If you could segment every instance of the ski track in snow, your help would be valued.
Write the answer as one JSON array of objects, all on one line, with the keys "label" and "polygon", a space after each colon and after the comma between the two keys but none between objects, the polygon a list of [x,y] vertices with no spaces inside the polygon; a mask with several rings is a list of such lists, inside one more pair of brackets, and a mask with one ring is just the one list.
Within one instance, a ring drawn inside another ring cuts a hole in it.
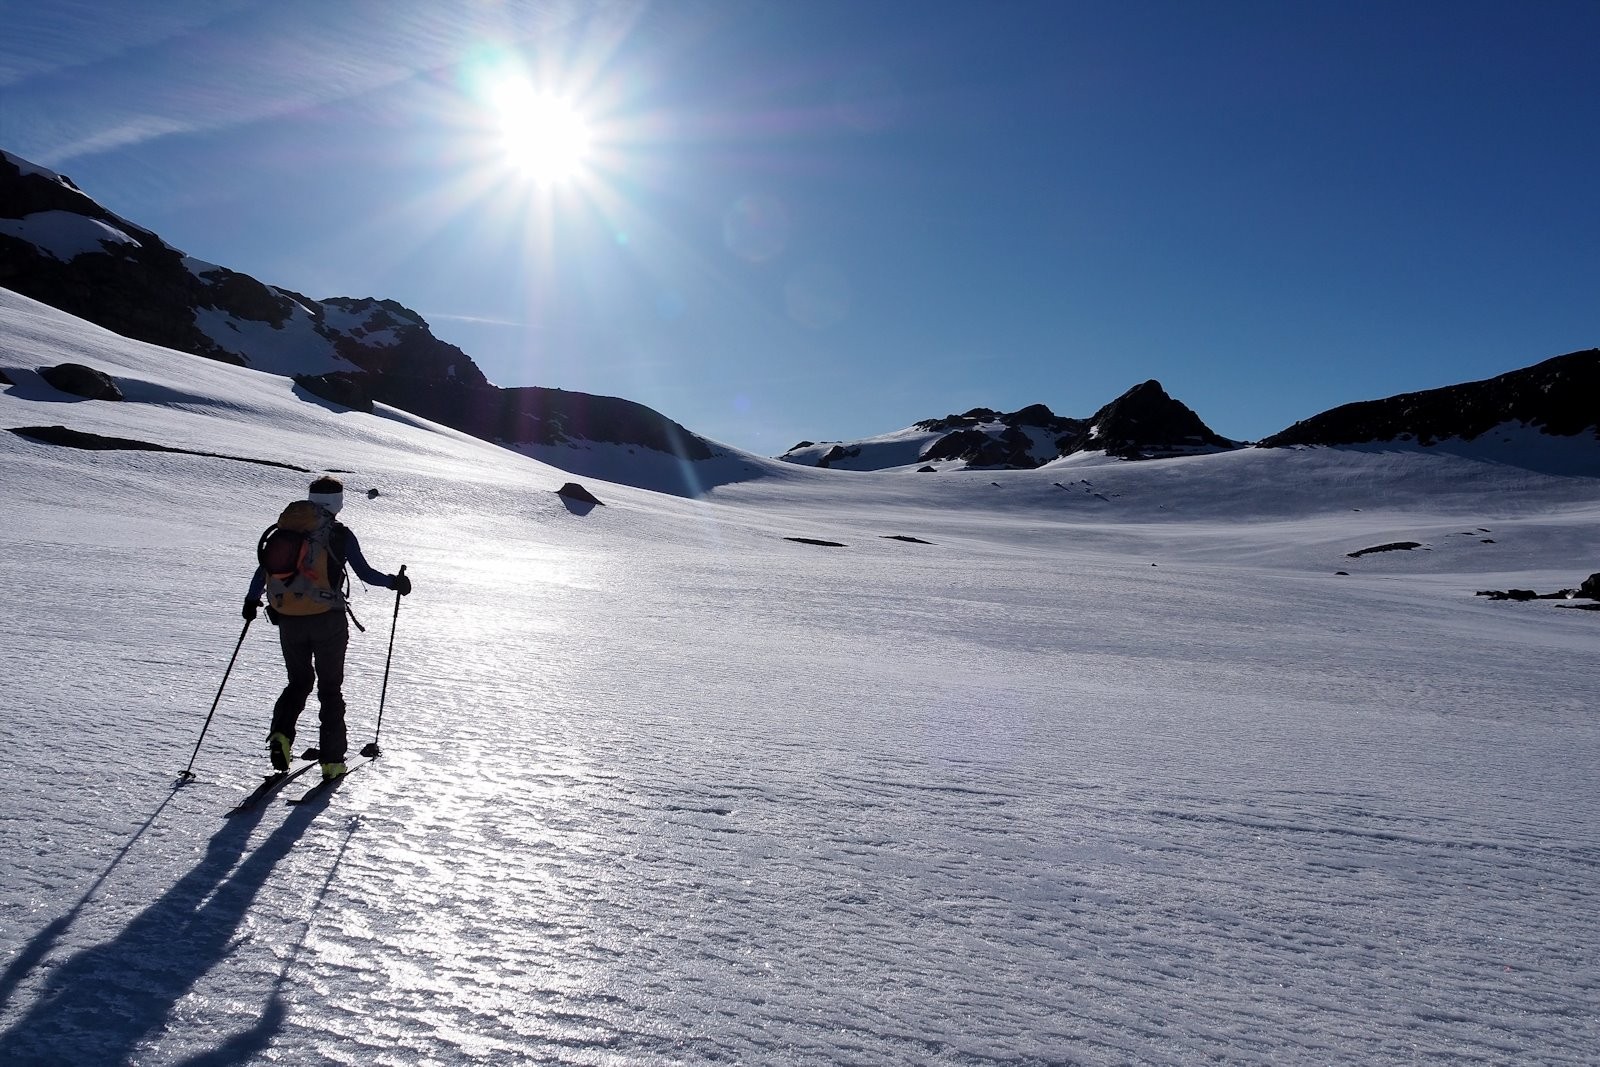
[{"label": "ski track in snow", "polygon": [[[1594,541],[1599,495],[1491,515],[1500,545],[1452,548],[1461,513],[1315,514],[1251,526],[1216,517],[1124,526],[1088,510],[1074,524],[1040,522],[1036,507],[922,502],[927,482],[784,473],[695,502],[596,485],[609,506],[576,517],[550,494],[561,472],[446,435],[300,404],[265,376],[202,364],[268,427],[236,422],[230,452],[281,455],[299,411],[345,449],[350,521],[379,570],[407,562],[418,591],[401,603],[380,758],[319,803],[222,816],[252,785],[282,667],[264,619],[251,628],[197,763],[201,781],[173,789],[234,646],[253,539],[299,476],[183,455],[72,452],[0,435],[7,518],[0,528],[0,677],[7,679],[0,842],[0,1062],[20,1064],[1192,1064],[1587,1064],[1600,1044],[1600,855],[1593,613],[1473,600],[1478,560],[1548,588]],[[347,687],[354,748],[370,737],[395,600],[358,587]],[[1431,553],[1344,560],[1354,549],[1430,525]],[[72,424],[109,433],[150,410],[73,405]],[[219,444],[178,412],[160,439]],[[789,545],[787,533],[837,535],[848,551]],[[1160,479],[1171,473],[1095,469],[1096,483]],[[1004,481],[1013,492],[1059,493],[1043,474]],[[30,402],[0,394],[4,425],[22,425]],[[926,536],[927,546],[878,540],[889,532]],[[300,740],[315,740],[314,698]]]}]

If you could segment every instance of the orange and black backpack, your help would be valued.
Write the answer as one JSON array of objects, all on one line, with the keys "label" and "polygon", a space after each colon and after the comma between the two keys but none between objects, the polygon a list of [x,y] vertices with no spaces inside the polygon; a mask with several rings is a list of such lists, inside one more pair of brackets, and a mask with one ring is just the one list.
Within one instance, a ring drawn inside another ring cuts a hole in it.
[{"label": "orange and black backpack", "polygon": [[271,608],[281,615],[304,616],[343,610],[347,600],[347,582],[343,559],[337,547],[339,527],[328,510],[309,501],[299,500],[288,505],[275,523],[264,531],[258,544],[258,561],[266,577],[266,595]]}]

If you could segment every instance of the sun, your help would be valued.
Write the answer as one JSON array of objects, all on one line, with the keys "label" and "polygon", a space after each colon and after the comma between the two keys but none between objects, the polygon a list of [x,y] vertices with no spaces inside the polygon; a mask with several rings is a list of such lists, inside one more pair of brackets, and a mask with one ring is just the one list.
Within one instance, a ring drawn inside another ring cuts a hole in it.
[{"label": "sun", "polygon": [[538,90],[523,78],[506,78],[496,85],[489,98],[503,160],[515,173],[542,186],[560,185],[579,179],[586,174],[590,158],[592,139],[590,124],[582,113],[568,101],[558,96]]}]

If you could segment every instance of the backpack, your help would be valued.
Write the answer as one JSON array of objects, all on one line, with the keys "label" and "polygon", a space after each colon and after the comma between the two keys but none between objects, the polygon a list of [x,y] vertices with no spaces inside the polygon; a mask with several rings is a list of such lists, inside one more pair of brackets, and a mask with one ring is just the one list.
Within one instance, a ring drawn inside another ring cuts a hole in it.
[{"label": "backpack", "polygon": [[325,508],[304,499],[288,504],[275,523],[264,531],[258,544],[258,561],[266,577],[266,593],[270,606],[279,614],[293,616],[315,615],[344,609],[346,602],[346,579],[343,560],[335,545],[340,527]]}]

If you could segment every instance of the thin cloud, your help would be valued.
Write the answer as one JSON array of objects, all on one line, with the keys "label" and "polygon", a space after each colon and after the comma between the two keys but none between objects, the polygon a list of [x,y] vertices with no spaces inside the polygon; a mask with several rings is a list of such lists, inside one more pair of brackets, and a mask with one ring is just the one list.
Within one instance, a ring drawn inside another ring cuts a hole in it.
[{"label": "thin cloud", "polygon": [[[237,8],[221,19],[176,18],[143,35],[144,44],[129,48],[120,34],[123,19],[102,17],[115,6],[78,4],[53,17],[38,15],[19,28],[8,24],[7,42],[0,54],[0,84],[6,85],[7,106],[0,110],[0,139],[47,166],[169,135],[215,132],[370,94],[425,72],[453,66],[485,41],[515,42],[561,31],[590,9],[526,0],[471,11],[420,0],[386,6],[383,18],[373,19],[369,7],[289,0]],[[622,0],[608,9],[622,13],[637,7],[636,0]]]},{"label": "thin cloud", "polygon": [[537,331],[546,328],[536,324],[500,318],[460,314],[429,312],[423,316],[430,322],[439,321],[462,322],[467,323]]}]

